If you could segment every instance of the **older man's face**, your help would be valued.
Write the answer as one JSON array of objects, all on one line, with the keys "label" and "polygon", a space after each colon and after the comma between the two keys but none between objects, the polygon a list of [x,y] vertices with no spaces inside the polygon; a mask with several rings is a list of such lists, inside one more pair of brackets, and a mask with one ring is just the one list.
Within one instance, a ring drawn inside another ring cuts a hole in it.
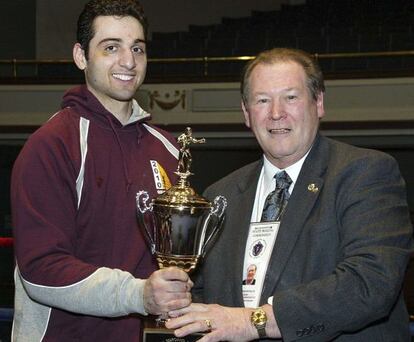
[{"label": "older man's face", "polygon": [[313,142],[318,130],[320,118],[324,116],[323,93],[319,94],[316,101],[312,97],[307,87],[306,76],[302,66],[294,62],[281,62],[273,64],[259,64],[252,70],[249,80],[249,91],[247,104],[242,104],[246,125],[251,128],[266,156],[275,166],[282,169],[292,165],[306,154]]}]

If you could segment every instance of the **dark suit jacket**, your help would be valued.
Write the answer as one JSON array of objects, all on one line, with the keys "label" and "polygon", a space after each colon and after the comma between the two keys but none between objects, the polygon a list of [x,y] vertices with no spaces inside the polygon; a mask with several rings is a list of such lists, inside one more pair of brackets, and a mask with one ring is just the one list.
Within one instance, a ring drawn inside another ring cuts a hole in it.
[{"label": "dark suit jacket", "polygon": [[[353,147],[318,135],[313,147],[304,163],[296,183],[281,224],[266,276],[261,299],[261,306],[273,295],[273,310],[285,341],[372,341],[409,341],[408,316],[401,293],[401,288],[405,270],[412,248],[412,231],[406,199],[405,185],[395,159],[381,152]],[[244,306],[241,286],[245,248],[259,174],[263,163],[259,160],[236,171],[208,188],[204,194],[211,199],[220,194],[225,196],[228,201],[225,221],[220,234],[208,253],[200,270],[195,278],[194,296],[196,301],[239,307]]]}]

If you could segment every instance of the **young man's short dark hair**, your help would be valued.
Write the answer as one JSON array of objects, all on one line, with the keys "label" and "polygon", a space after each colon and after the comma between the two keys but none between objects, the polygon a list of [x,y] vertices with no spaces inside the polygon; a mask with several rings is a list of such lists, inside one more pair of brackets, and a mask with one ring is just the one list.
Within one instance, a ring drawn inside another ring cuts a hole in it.
[{"label": "young man's short dark hair", "polygon": [[89,43],[95,34],[93,24],[97,16],[118,16],[120,17],[131,16],[137,19],[143,27],[144,34],[144,38],[147,39],[148,23],[143,8],[138,0],[92,0],[87,3],[79,17],[77,27],[77,41],[81,44],[82,48],[85,52],[85,57],[88,58]]}]

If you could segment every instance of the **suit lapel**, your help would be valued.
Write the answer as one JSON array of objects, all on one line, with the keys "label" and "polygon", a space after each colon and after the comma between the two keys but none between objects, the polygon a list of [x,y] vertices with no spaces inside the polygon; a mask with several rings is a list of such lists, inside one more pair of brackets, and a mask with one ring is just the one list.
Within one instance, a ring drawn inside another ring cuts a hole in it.
[{"label": "suit lapel", "polygon": [[236,296],[237,306],[244,306],[241,283],[242,279],[244,262],[245,250],[250,224],[252,212],[256,191],[258,181],[263,163],[262,161],[258,161],[255,166],[251,170],[245,177],[241,177],[241,180],[238,185],[239,195],[235,200],[239,202],[236,208],[237,212],[234,215],[234,219],[231,223],[232,234],[235,238],[234,243],[233,243],[227,247],[234,250],[234,256],[231,262],[235,261],[235,266],[232,270],[233,274],[230,278],[233,282],[232,287],[235,291]]},{"label": "suit lapel", "polygon": [[326,167],[326,159],[329,152],[324,139],[317,137],[315,144],[304,163],[287,206],[286,211],[282,220],[269,263],[265,281],[263,287],[260,304],[266,303],[268,298],[272,296],[287,263],[290,255],[311,211],[321,192],[324,181],[322,177]]}]

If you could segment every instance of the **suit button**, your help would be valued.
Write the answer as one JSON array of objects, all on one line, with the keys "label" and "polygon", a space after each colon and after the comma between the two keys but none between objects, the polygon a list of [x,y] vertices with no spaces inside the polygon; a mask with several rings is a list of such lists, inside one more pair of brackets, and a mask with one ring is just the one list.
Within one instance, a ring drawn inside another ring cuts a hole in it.
[{"label": "suit button", "polygon": [[324,331],[324,325],[322,324],[318,325],[317,328],[319,333]]}]

